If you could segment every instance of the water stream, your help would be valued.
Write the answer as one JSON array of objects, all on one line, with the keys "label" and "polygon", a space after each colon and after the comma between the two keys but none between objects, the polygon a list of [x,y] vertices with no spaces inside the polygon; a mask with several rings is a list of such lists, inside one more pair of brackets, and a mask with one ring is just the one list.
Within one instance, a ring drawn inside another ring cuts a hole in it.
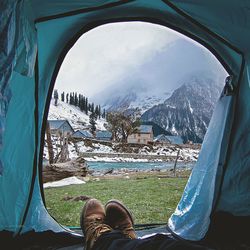
[{"label": "water stream", "polygon": [[[107,171],[111,169],[119,171],[120,170],[140,171],[161,170],[161,171],[165,170],[169,170],[174,168],[174,162],[87,162],[89,169],[94,171],[103,172]],[[191,162],[192,163],[186,163],[178,162],[176,168],[179,169],[192,169],[195,163]]]}]

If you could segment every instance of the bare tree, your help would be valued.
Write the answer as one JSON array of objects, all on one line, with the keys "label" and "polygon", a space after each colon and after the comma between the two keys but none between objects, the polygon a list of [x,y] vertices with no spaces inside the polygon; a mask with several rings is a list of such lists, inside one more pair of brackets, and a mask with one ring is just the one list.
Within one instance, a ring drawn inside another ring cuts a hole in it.
[{"label": "bare tree", "polygon": [[65,162],[69,160],[68,142],[68,135],[65,135],[67,134],[61,132],[60,135],[60,145],[61,151],[59,153],[57,159],[58,157],[58,162]]},{"label": "bare tree", "polygon": [[141,124],[140,123],[139,119],[136,119],[132,116],[127,115],[121,112],[109,112],[106,117],[107,123],[105,126],[107,130],[111,132],[113,136],[113,140],[118,141],[127,142],[128,135],[129,135],[137,131],[137,127]]},{"label": "bare tree", "polygon": [[53,146],[51,138],[51,134],[50,125],[48,121],[47,120],[46,130],[47,144],[48,148],[49,162],[50,164],[54,163],[54,155]]},{"label": "bare tree", "polygon": [[120,130],[119,123],[119,113],[117,112],[110,112],[106,114],[106,119],[107,123],[105,124],[105,128],[112,133],[112,138],[114,141],[118,141],[119,139],[119,128]]}]

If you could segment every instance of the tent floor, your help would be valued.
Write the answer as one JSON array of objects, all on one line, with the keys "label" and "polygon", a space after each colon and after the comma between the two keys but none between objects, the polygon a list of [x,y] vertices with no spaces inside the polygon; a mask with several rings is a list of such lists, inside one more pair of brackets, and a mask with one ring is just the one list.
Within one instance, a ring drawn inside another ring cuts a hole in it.
[{"label": "tent floor", "polygon": [[[8,249],[13,250],[80,250],[84,249],[82,233],[81,229],[76,229],[73,231],[80,235],[77,237],[73,237],[67,233],[63,233],[57,234],[51,231],[47,232],[41,233],[30,232],[21,236],[17,238],[13,239],[13,234],[6,231],[0,232],[0,245],[5,246],[9,246]],[[166,226],[161,227],[157,227],[140,230],[136,230],[138,237],[140,237],[156,233],[168,233]]]},{"label": "tent floor", "polygon": [[[83,236],[80,228],[78,228],[73,231],[77,234],[73,236],[70,232],[57,233],[50,231],[41,233],[29,232],[17,237],[13,237],[13,233],[6,231],[0,232],[0,246],[9,246],[4,249],[17,250],[68,250],[75,250],[84,249],[83,242]],[[250,244],[249,230],[250,222],[250,216],[237,217],[225,212],[217,212],[211,219],[210,227],[208,232],[207,237],[203,243],[213,243],[207,245],[218,245],[220,250],[250,250]],[[160,233],[171,234],[167,229],[166,225],[163,226],[157,225],[151,225],[135,226],[138,237],[141,237],[146,235],[150,235],[154,233]]]},{"label": "tent floor", "polygon": [[[158,227],[156,228],[147,229],[141,230],[137,230],[136,232],[138,237],[143,237],[143,236],[152,234],[157,233],[169,233],[166,228],[167,227]],[[84,249],[84,245],[81,243],[82,244],[77,244],[70,246],[63,247],[57,248],[55,249],[60,250],[82,250]],[[75,230],[77,233],[82,234],[81,230]],[[49,248],[45,250],[49,250],[52,248]],[[32,249],[28,249],[26,250],[30,250]]]}]

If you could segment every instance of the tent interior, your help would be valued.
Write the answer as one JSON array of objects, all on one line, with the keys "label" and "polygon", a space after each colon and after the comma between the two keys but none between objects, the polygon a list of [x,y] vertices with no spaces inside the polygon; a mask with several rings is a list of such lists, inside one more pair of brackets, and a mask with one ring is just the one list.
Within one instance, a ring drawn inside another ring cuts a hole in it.
[{"label": "tent interior", "polygon": [[1,60],[0,73],[0,101],[1,107],[0,122],[0,186],[2,191],[0,199],[0,242],[20,245],[24,241],[26,246],[41,243],[45,237],[51,246],[61,247],[79,244],[71,249],[82,246],[83,236],[59,224],[48,213],[45,204],[42,182],[42,156],[46,124],[49,105],[56,77],[62,62],[68,51],[82,34],[100,25],[113,22],[132,21],[143,21],[163,25],[179,32],[200,43],[213,53],[230,75],[226,80],[224,89],[218,102],[208,128],[199,157],[186,186],[182,197],[175,211],[164,228],[153,229],[157,232],[169,232],[180,240],[217,242],[235,247],[249,245],[248,233],[250,209],[250,133],[249,129],[250,115],[249,109],[250,92],[249,67],[250,35],[248,31],[250,26],[249,11],[250,3],[246,1],[226,0],[217,1],[179,0],[100,0],[92,1],[80,0],[76,1],[56,0],[52,1],[46,0],[5,0],[0,3],[1,12],[0,35]]}]

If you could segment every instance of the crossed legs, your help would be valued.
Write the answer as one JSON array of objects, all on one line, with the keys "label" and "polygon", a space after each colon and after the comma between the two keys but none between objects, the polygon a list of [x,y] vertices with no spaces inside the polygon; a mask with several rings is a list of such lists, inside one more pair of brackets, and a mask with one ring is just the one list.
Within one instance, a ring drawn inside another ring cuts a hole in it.
[{"label": "crossed legs", "polygon": [[131,214],[122,203],[116,200],[112,200],[107,203],[104,208],[101,202],[95,199],[88,200],[83,208],[80,221],[81,227],[85,236],[85,248],[88,250],[92,249],[95,243],[101,235],[115,231],[119,232],[126,238],[131,239],[135,239],[136,235],[134,229],[134,222]]},{"label": "crossed legs", "polygon": [[207,250],[212,249],[206,247],[190,243],[186,241],[181,241],[169,236],[160,234],[144,239],[136,239],[136,234],[134,228],[134,222],[130,213],[122,203],[116,200],[109,201],[104,207],[101,202],[95,199],[91,199],[86,202],[81,214],[81,227],[85,237],[85,250],[126,250],[130,249],[137,250],[164,250]]}]

